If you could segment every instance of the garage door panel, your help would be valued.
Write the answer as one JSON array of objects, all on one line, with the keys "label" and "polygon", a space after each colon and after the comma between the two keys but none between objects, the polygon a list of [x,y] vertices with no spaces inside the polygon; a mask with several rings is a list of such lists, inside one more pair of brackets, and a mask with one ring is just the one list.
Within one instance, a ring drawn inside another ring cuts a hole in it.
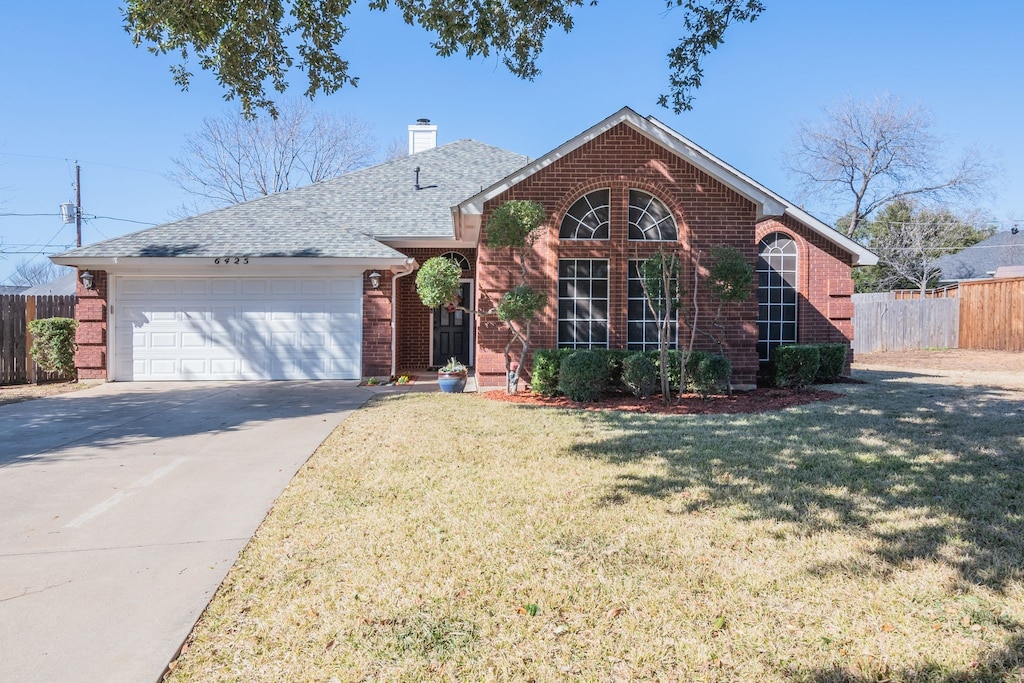
[{"label": "garage door panel", "polygon": [[115,326],[115,378],[121,380],[142,379],[165,380],[188,379],[354,379],[360,377],[361,339],[361,281],[359,277],[302,279],[193,278],[189,279],[118,278]]}]

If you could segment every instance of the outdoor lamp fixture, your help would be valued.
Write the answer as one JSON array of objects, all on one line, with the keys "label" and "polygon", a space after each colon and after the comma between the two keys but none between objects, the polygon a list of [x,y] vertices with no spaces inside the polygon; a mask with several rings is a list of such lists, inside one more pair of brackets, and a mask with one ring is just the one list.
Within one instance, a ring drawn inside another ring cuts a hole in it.
[{"label": "outdoor lamp fixture", "polygon": [[83,271],[80,276],[80,280],[82,284],[86,290],[94,290],[94,277],[92,273],[88,271]]},{"label": "outdoor lamp fixture", "polygon": [[379,289],[381,280],[381,273],[374,271],[369,274],[369,279],[372,289]]}]

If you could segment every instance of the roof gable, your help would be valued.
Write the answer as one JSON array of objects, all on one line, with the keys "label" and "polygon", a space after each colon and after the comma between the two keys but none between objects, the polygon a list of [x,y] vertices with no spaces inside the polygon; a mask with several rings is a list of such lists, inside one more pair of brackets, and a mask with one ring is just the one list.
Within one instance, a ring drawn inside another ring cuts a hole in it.
[{"label": "roof gable", "polygon": [[655,142],[753,203],[757,209],[757,220],[788,215],[853,255],[853,265],[874,265],[878,259],[872,252],[804,211],[737,170],[654,118],[641,116],[628,107],[624,108],[517,171],[462,202],[457,207],[459,214],[468,217],[482,215],[485,203],[554,163],[580,147],[603,135],[619,124],[625,124],[643,136]]}]

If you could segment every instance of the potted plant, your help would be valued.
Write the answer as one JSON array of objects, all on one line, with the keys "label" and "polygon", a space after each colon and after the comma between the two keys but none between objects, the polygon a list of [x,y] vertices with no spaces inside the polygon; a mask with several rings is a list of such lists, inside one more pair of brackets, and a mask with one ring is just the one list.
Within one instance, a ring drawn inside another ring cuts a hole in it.
[{"label": "potted plant", "polygon": [[468,370],[466,366],[455,358],[451,357],[447,363],[438,370],[438,383],[442,391],[446,393],[462,393],[467,382],[468,374]]}]

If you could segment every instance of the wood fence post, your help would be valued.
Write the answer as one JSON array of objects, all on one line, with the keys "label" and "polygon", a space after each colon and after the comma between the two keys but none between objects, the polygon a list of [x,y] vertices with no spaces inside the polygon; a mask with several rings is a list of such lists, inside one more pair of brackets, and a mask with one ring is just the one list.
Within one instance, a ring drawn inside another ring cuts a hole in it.
[{"label": "wood fence post", "polygon": [[34,340],[30,328],[30,323],[36,319],[36,296],[27,296],[25,299],[25,356],[26,378],[28,383],[36,383],[38,378],[36,365],[31,355],[31,348]]}]

